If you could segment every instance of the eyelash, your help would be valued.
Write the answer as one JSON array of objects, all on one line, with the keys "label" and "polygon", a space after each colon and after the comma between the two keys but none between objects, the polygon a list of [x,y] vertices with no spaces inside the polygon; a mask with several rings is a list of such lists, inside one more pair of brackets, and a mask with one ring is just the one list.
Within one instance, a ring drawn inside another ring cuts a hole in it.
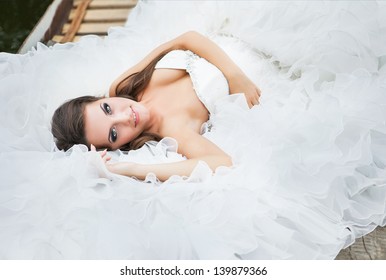
[{"label": "eyelash", "polygon": [[114,143],[117,139],[117,132],[115,128],[112,128],[110,133],[110,137],[111,141],[112,142]]},{"label": "eyelash", "polygon": [[[111,142],[113,142],[114,143],[117,139],[117,133],[116,128],[112,128],[110,132],[110,138]],[[112,112],[111,108],[107,103],[103,103],[103,108],[106,113],[110,115],[112,114]]]},{"label": "eyelash", "polygon": [[107,103],[103,103],[103,107],[106,113],[111,115],[112,112],[111,108]]}]

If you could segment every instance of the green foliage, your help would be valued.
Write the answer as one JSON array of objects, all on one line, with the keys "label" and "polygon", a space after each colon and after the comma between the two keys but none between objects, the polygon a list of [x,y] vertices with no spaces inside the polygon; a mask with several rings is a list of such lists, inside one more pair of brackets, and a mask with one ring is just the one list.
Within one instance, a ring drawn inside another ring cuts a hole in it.
[{"label": "green foliage", "polygon": [[0,52],[7,52],[16,53],[25,39],[31,31],[52,1],[53,0],[0,0]]}]

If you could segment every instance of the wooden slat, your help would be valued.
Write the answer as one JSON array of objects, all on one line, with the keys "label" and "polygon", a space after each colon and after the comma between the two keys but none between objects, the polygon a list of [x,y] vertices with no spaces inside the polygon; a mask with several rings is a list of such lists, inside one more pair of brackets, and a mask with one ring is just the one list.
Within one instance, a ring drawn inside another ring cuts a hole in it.
[{"label": "wooden slat", "polygon": [[[78,41],[82,36],[92,34],[102,36],[107,35],[108,28],[115,26],[124,26],[130,11],[134,8],[138,1],[136,0],[74,0],[72,12],[68,18],[67,23],[63,25],[61,32],[54,35],[51,41],[56,42],[65,42]],[[81,9],[82,13],[79,12]]]},{"label": "wooden slat", "polygon": [[[137,0],[93,0],[90,4],[90,8],[130,8],[134,7],[137,3]],[[82,0],[75,0],[74,2],[74,6],[77,7]]]},{"label": "wooden slat", "polygon": [[[125,24],[125,20],[120,22],[114,22],[114,25],[110,22],[98,23],[85,23],[81,24],[76,34],[79,35],[91,34],[95,34],[99,35],[102,34],[106,34],[108,29],[113,26],[122,26]],[[63,32],[64,34],[68,32],[70,25],[66,23],[63,27]]]},{"label": "wooden slat", "polygon": [[[129,9],[93,9],[95,10],[89,9],[91,10],[86,11],[86,13],[83,20],[85,22],[107,22],[125,21],[130,11]],[[72,10],[69,17],[70,21],[74,20],[74,17],[76,14],[75,10]]]},{"label": "wooden slat", "polygon": [[64,36],[61,42],[67,42],[72,41],[74,37],[78,32],[79,27],[86,13],[87,8],[91,1],[92,0],[85,0],[80,3],[76,9],[75,16],[75,20],[70,23],[72,24],[69,24]]},{"label": "wooden slat", "polygon": [[[51,40],[55,43],[61,42],[63,40],[64,36],[62,35],[55,35]],[[81,36],[74,36],[72,42],[76,42],[80,40],[83,37]]]},{"label": "wooden slat", "polygon": [[56,34],[61,31],[63,23],[67,20],[70,11],[73,5],[72,0],[51,0],[52,3],[48,6],[45,12],[21,46],[18,51],[18,53],[25,53],[32,49],[31,48],[36,46],[38,42],[42,42],[48,45],[51,38]]},{"label": "wooden slat", "polygon": [[354,244],[347,248],[341,251],[336,258],[338,260],[386,260],[386,227],[378,227],[377,229],[363,237],[357,239]]}]

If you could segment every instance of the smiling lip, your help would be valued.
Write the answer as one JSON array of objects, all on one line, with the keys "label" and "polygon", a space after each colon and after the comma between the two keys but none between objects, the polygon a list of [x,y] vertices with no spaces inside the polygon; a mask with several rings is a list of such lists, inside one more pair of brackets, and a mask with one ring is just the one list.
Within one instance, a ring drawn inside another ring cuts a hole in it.
[{"label": "smiling lip", "polygon": [[134,122],[135,128],[139,122],[139,114],[131,107],[133,113],[135,117],[134,118]]}]

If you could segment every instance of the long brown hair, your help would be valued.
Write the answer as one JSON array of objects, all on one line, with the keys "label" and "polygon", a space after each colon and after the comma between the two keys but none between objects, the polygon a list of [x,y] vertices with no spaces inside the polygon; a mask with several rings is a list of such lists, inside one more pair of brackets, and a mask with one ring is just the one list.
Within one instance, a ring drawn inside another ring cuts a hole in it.
[{"label": "long brown hair", "polygon": [[155,67],[158,62],[164,55],[170,51],[168,50],[163,52],[151,61],[142,71],[134,73],[128,76],[118,83],[116,87],[115,92],[116,96],[125,97],[138,101],[139,96],[141,92],[145,89],[149,82],[155,69]]},{"label": "long brown hair", "polygon": [[[76,144],[83,144],[89,147],[91,143],[87,141],[85,133],[84,114],[85,106],[102,98],[101,97],[89,96],[83,96],[68,101],[66,102],[56,109],[52,118],[52,125],[51,129],[57,146],[60,150],[67,150]],[[144,90],[149,83],[157,63],[168,51],[165,51],[152,60],[144,69],[139,72],[134,73],[123,79],[116,87],[116,96],[127,98],[137,101],[141,92]],[[157,134],[147,132],[146,131],[130,142],[119,148],[125,150],[137,149],[144,145],[148,141],[158,141],[162,138]]]}]

